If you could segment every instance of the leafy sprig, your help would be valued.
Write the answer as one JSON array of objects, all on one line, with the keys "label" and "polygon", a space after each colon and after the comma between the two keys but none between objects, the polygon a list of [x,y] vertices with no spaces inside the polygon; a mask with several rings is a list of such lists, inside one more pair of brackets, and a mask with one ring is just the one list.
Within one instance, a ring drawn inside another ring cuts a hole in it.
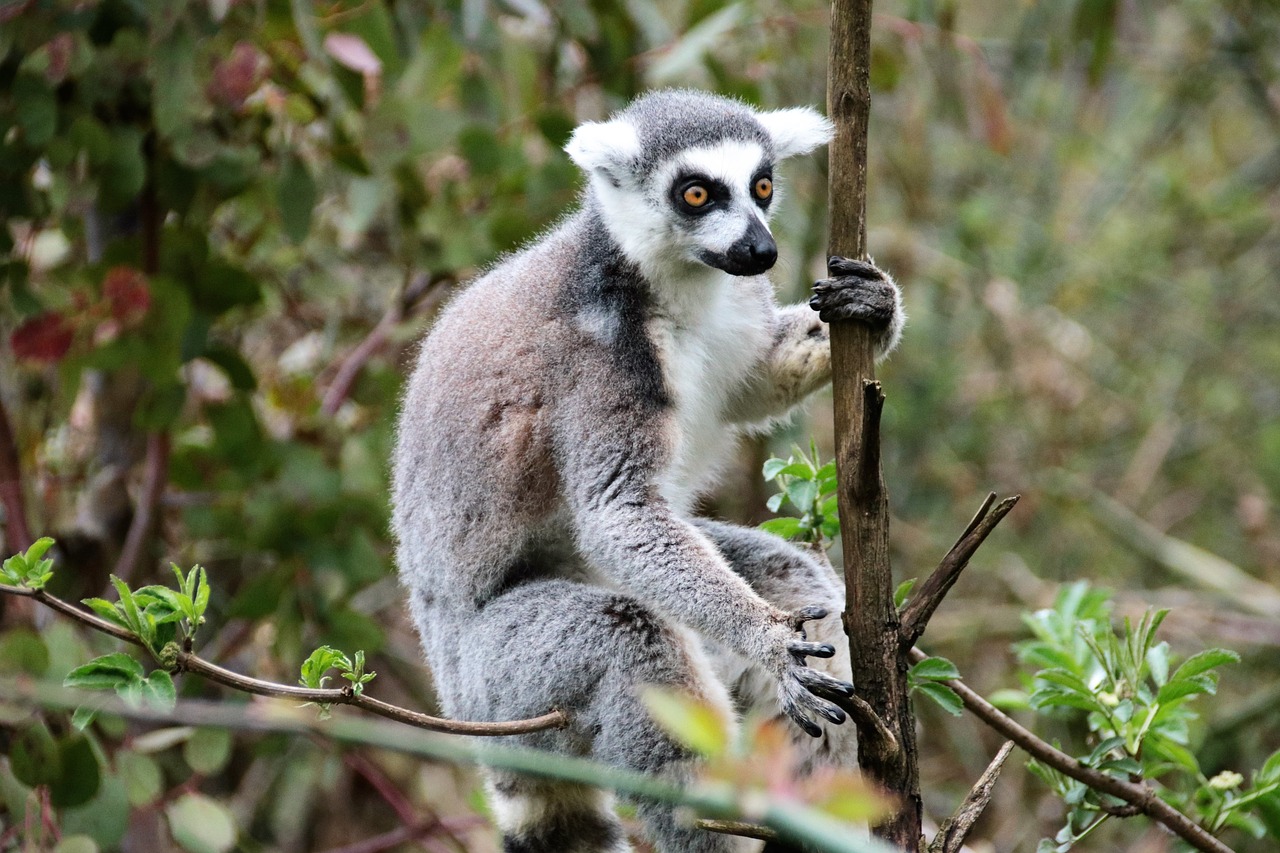
[{"label": "leafy sprig", "polygon": [[4,583],[36,590],[42,589],[53,576],[53,560],[43,556],[55,542],[52,538],[42,537],[34,542],[24,553],[14,555],[5,560],[0,568],[0,578]]},{"label": "leafy sprig", "polygon": [[799,513],[799,517],[782,516],[765,521],[760,528],[786,539],[796,539],[827,549],[839,535],[836,465],[834,461],[822,463],[815,442],[811,441],[809,455],[797,446],[787,460],[776,457],[768,459],[763,466],[763,477],[777,486],[778,491],[769,498],[766,505],[771,512],[778,513],[786,504]]},{"label": "leafy sprig", "polygon": [[[1127,781],[1160,780],[1159,796],[1194,817],[1211,833],[1232,825],[1258,837],[1268,834],[1280,840],[1280,753],[1271,756],[1246,790],[1242,774],[1228,770],[1209,778],[1203,773],[1192,747],[1192,724],[1199,716],[1190,706],[1195,698],[1216,693],[1219,667],[1240,661],[1236,652],[1215,648],[1198,652],[1177,665],[1168,643],[1157,640],[1157,632],[1168,611],[1152,608],[1135,623],[1127,617],[1113,628],[1110,595],[1081,582],[1063,588],[1052,607],[1023,617],[1034,637],[1015,646],[1020,661],[1037,669],[1023,675],[1026,691],[1001,691],[1001,704],[1007,708],[1028,708],[1050,717],[1082,720],[1089,734],[1090,749],[1076,757],[1081,764]],[[1029,768],[1070,806],[1064,825],[1054,838],[1041,841],[1039,853],[1065,853],[1116,813],[1124,813],[1124,803],[1033,760]]]},{"label": "leafy sprig", "polygon": [[[376,678],[376,672],[365,672],[365,654],[363,650],[357,650],[350,658],[342,651],[323,645],[313,651],[301,666],[299,684],[310,689],[322,689],[331,676],[326,673],[336,668],[340,676],[351,683],[350,692],[356,696],[363,695],[364,685]],[[320,706],[322,718],[327,718],[331,711],[331,705],[322,702]]]}]

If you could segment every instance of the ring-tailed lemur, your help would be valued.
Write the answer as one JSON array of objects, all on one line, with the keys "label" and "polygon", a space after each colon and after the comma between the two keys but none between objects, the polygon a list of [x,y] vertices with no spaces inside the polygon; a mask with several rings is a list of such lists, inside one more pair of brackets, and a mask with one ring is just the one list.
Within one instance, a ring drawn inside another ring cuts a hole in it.
[{"label": "ring-tailed lemur", "polygon": [[[646,94],[606,122],[578,126],[565,150],[589,178],[580,209],[551,232],[494,267],[451,302],[427,337],[405,395],[394,461],[394,526],[403,581],[446,714],[477,721],[528,718],[558,707],[569,712],[569,727],[521,737],[526,745],[586,756],[681,782],[691,774],[690,754],[652,722],[636,695],[639,684],[671,686],[704,697],[733,719],[728,687],[778,708],[813,738],[812,756],[831,751],[852,762],[853,728],[823,729],[814,717],[840,724],[845,715],[827,699],[849,694],[847,654],[837,625],[843,597],[833,572],[804,552],[760,531],[691,517],[694,499],[714,482],[741,432],[777,419],[830,378],[827,329],[807,306],[778,307],[767,276],[777,251],[767,223],[775,201],[774,165],[829,141],[831,123],[810,108],[757,112],[732,100],[685,90]],[[630,849],[604,794],[580,786],[488,772],[488,788],[507,852],[576,853]],[[873,326],[881,355],[895,345],[904,319],[896,286],[872,265],[832,258],[832,278],[819,282],[810,304],[823,318],[857,318]],[[737,840],[692,829],[668,807],[640,802],[638,812],[660,851],[727,851]]]}]

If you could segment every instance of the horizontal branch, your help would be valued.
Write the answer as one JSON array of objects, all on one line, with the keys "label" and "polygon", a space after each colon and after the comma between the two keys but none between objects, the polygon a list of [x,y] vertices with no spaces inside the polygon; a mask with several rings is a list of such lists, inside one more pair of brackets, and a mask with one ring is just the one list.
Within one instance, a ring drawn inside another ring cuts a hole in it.
[{"label": "horizontal branch", "polygon": [[[350,687],[316,689],[277,683],[241,675],[204,659],[189,651],[178,651],[173,672],[192,672],[211,681],[242,692],[324,705],[349,705],[386,718],[431,731],[474,736],[508,736],[562,727],[567,724],[567,716],[558,709],[532,719],[501,722],[473,722],[449,720],[421,713],[385,702],[365,693],[355,694]],[[0,593],[31,598],[96,630],[141,647],[146,646],[136,635],[72,604],[40,590],[0,584]]]},{"label": "horizontal branch", "polygon": [[[848,824],[799,803],[770,797],[754,805],[749,815],[744,813],[743,796],[731,786],[715,782],[681,786],[653,776],[598,763],[588,759],[524,747],[450,737],[349,714],[322,721],[298,708],[268,702],[250,707],[238,704],[181,699],[170,709],[146,703],[132,705],[110,695],[98,703],[100,712],[146,721],[234,730],[316,736],[337,742],[379,748],[455,764],[481,765],[546,779],[556,779],[689,807],[716,819],[738,823],[748,818],[765,824],[781,838],[825,853],[893,853],[887,846],[859,836]],[[23,677],[0,676],[0,693],[7,702],[70,710],[83,704],[85,692]]]},{"label": "horizontal branch", "polygon": [[778,836],[776,832],[767,827],[756,824],[737,821],[705,819],[699,819],[696,824],[699,829],[711,832],[767,841],[777,840]]},{"label": "horizontal branch", "polygon": [[[958,694],[968,710],[1004,737],[1012,741],[1035,759],[1059,772],[1096,790],[1124,800],[1139,812],[1160,823],[1198,850],[1208,853],[1233,853],[1230,848],[1198,824],[1159,797],[1149,785],[1124,780],[1087,766],[1041,739],[1012,719],[959,680],[943,682]],[[910,657],[917,662],[929,656],[917,648],[910,650]]]},{"label": "horizontal branch", "polygon": [[987,514],[995,495],[989,495],[965,532],[944,557],[938,566],[911,596],[901,613],[900,637],[903,648],[911,648],[924,632],[931,617],[955,583],[973,555],[1003,518],[1013,509],[1020,497],[1016,495],[1002,500]]}]

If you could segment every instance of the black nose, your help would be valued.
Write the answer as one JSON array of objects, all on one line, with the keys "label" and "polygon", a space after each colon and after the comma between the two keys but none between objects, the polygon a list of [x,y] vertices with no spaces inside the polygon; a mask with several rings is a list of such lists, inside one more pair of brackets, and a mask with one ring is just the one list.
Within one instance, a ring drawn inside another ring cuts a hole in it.
[{"label": "black nose", "polygon": [[771,268],[777,260],[777,246],[771,237],[766,236],[765,240],[754,241],[747,247],[752,264],[761,266],[765,270]]},{"label": "black nose", "polygon": [[777,250],[776,243],[767,229],[757,220],[753,219],[744,235],[727,252],[729,263],[728,271],[736,275],[757,275],[770,269],[777,260]]}]

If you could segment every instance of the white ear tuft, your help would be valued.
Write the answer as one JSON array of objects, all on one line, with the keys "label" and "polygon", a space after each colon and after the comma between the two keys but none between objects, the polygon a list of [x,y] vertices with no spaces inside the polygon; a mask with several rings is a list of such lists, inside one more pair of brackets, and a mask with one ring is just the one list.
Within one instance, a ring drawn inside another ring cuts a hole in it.
[{"label": "white ear tuft", "polygon": [[829,119],[808,106],[758,113],[756,117],[772,138],[777,158],[782,159],[801,154],[805,154],[830,141],[834,134],[834,127]]},{"label": "white ear tuft", "polygon": [[616,181],[620,176],[619,172],[626,168],[640,153],[640,144],[635,128],[628,122],[618,119],[605,122],[586,122],[575,129],[565,147],[566,151],[575,164],[589,174],[601,169]]}]

